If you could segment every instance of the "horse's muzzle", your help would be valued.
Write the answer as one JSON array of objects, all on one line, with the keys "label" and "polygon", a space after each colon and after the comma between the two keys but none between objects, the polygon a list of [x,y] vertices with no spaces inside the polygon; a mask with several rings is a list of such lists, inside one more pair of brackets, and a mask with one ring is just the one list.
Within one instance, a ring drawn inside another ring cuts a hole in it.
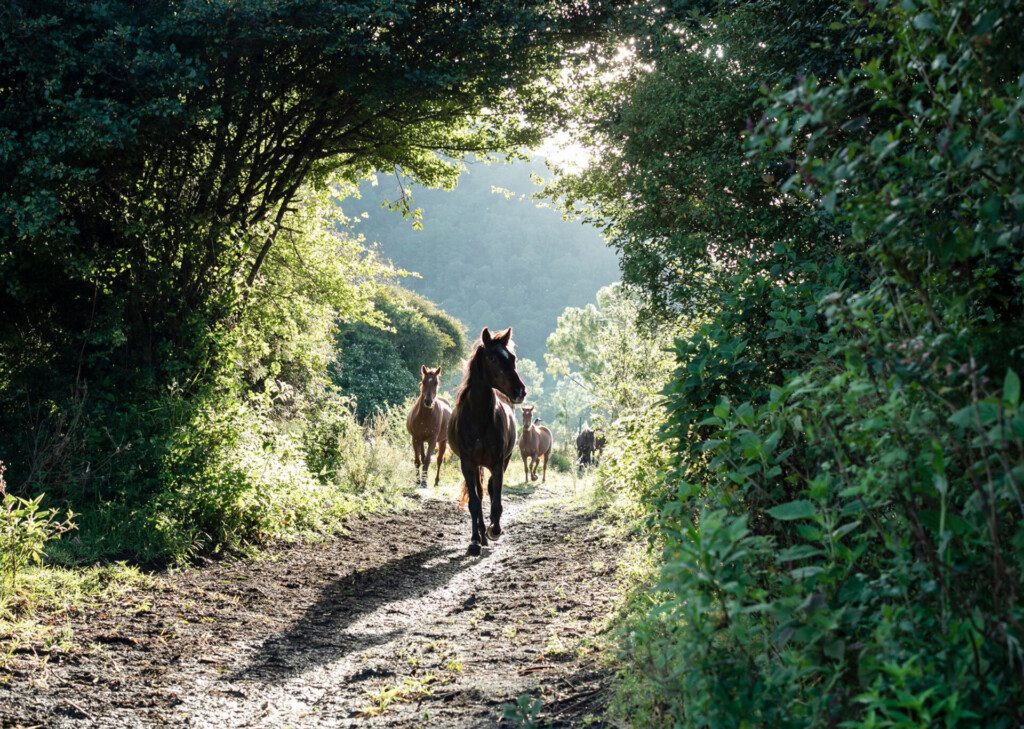
[{"label": "horse's muzzle", "polygon": [[520,387],[513,391],[513,394],[511,399],[514,404],[519,404],[523,402],[526,397],[527,391],[525,387]]}]

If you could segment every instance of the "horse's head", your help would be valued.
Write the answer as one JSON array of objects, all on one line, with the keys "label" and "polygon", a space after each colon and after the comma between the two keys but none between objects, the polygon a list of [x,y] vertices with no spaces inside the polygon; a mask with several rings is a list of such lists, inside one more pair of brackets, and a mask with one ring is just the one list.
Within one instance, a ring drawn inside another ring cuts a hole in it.
[{"label": "horse's head", "polygon": [[523,423],[524,429],[528,429],[532,423],[535,410],[535,406],[522,406]]},{"label": "horse's head", "polygon": [[428,408],[432,408],[436,397],[439,386],[439,382],[441,371],[441,367],[431,369],[422,364],[421,369],[421,374],[420,389],[424,406]]},{"label": "horse's head", "polygon": [[492,387],[503,393],[515,404],[523,402],[527,393],[526,386],[518,374],[515,366],[516,360],[515,347],[511,340],[512,331],[511,327],[494,335],[485,327],[481,334],[482,349],[480,353],[483,370]]}]

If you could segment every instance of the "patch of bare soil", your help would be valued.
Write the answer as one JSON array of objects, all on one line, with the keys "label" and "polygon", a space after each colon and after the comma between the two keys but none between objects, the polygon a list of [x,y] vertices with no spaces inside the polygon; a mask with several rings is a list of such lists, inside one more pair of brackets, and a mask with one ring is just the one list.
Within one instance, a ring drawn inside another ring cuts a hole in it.
[{"label": "patch of bare soil", "polygon": [[0,726],[79,727],[185,726],[190,727],[487,727],[501,724],[502,705],[524,694],[543,697],[542,722],[556,727],[589,724],[603,711],[608,673],[598,665],[592,642],[615,598],[614,567],[622,545],[604,534],[585,510],[561,501],[506,497],[503,537],[478,557],[465,556],[470,529],[468,515],[449,502],[426,500],[418,509],[353,521],[347,534],[325,543],[284,547],[268,559],[216,563],[166,576],[159,590],[136,597],[134,604],[105,607],[78,617],[72,626],[79,647],[69,653],[23,655],[0,676]]}]

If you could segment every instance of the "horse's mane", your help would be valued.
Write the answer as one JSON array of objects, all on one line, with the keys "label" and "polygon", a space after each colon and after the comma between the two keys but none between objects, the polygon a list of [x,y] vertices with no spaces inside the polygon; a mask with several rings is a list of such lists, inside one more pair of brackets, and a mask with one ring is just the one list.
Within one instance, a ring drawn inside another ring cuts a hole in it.
[{"label": "horse's mane", "polygon": [[456,406],[461,406],[468,394],[470,378],[477,359],[484,347],[482,341],[476,341],[464,366],[462,380],[457,389],[455,397]]},{"label": "horse's mane", "polygon": [[[469,356],[464,366],[462,380],[456,392],[455,399],[456,406],[460,406],[468,393],[469,387],[469,381],[475,366],[477,366],[477,360],[485,346],[481,340],[477,340],[474,344]],[[511,341],[506,345],[506,349],[512,354],[516,354],[516,350],[515,343]],[[511,400],[505,395],[495,390],[498,394],[500,398],[504,399],[509,405],[512,405]]]}]

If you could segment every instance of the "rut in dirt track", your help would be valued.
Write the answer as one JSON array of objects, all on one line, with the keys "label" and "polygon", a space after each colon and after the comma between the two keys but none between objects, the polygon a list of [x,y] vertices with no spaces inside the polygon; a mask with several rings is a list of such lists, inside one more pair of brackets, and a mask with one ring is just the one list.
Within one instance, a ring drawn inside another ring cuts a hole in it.
[{"label": "rut in dirt track", "polygon": [[222,563],[167,577],[162,592],[150,595],[145,613],[128,607],[85,615],[75,633],[92,648],[62,658],[43,669],[26,665],[0,691],[0,720],[4,725],[259,727],[433,726],[470,727],[498,725],[504,704],[525,693],[544,696],[544,717],[555,726],[577,725],[588,714],[601,714],[607,683],[606,671],[597,666],[591,642],[615,599],[614,567],[622,545],[599,529],[593,517],[569,502],[510,497],[506,503],[504,536],[480,557],[465,556],[469,517],[447,501],[425,501],[419,509],[354,522],[348,534],[326,543],[285,548],[271,560]]}]

